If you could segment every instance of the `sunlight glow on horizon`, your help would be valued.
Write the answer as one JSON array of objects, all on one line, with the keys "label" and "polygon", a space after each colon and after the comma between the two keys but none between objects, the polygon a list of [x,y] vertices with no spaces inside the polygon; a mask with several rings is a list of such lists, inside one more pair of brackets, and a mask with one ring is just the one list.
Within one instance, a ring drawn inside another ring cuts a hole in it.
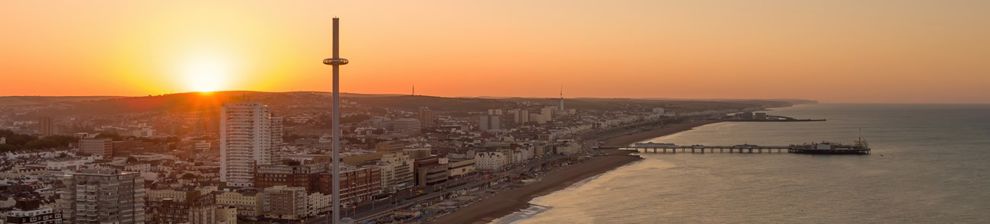
[{"label": "sunlight glow on horizon", "polygon": [[175,0],[166,2],[113,0],[90,2],[40,0],[0,2],[0,24],[6,32],[0,39],[4,60],[0,60],[0,95],[107,95],[136,96],[198,91],[247,90],[280,92],[291,91],[329,91],[331,69],[320,62],[329,56],[330,17],[341,16],[342,56],[353,61],[341,72],[341,91],[359,93],[407,93],[414,83],[418,94],[440,96],[516,96],[555,97],[563,84],[565,97],[696,98],[801,98],[835,102],[990,102],[990,62],[990,13],[990,2],[953,0],[925,2],[800,1],[774,0],[758,5],[748,1],[560,0],[444,1],[433,4],[401,1],[379,4],[345,0],[292,2]]},{"label": "sunlight glow on horizon", "polygon": [[229,63],[220,58],[211,58],[208,56],[193,57],[183,65],[183,75],[184,81],[188,90],[199,92],[210,92],[226,90],[231,71]]}]

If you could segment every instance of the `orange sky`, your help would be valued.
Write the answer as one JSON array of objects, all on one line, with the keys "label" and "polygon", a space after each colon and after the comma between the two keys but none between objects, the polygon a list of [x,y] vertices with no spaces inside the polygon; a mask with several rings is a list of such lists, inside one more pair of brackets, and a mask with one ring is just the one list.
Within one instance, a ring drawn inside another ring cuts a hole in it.
[{"label": "orange sky", "polygon": [[211,89],[275,91],[330,90],[330,69],[320,61],[329,55],[329,17],[342,17],[342,54],[352,62],[343,67],[342,89],[347,92],[374,93],[407,93],[414,83],[419,94],[447,96],[556,96],[561,84],[568,96],[607,97],[717,98],[806,98],[834,102],[990,103],[990,5],[990,1],[857,1],[849,0],[803,1],[786,0],[772,1],[645,0],[639,1],[562,0],[440,1],[137,1],[126,0],[66,1],[0,1],[0,95],[148,95]]}]

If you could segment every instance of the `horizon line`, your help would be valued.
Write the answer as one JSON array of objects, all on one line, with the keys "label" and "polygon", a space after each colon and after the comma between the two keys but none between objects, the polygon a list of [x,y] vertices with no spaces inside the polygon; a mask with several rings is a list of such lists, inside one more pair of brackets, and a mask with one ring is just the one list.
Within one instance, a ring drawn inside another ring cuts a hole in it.
[{"label": "horizon line", "polygon": [[[922,105],[926,104],[933,105],[990,105],[990,102],[907,102],[861,101],[832,101],[812,99],[792,98],[692,98],[670,97],[612,97],[590,96],[577,96],[575,97],[567,97],[564,99],[627,99],[650,100],[703,101],[730,101],[753,100],[780,101],[812,101],[819,104],[880,104],[895,105],[899,104],[912,105]],[[0,98],[9,97],[115,97],[120,98],[143,97],[154,97],[171,95],[190,94],[206,94],[219,93],[242,92],[267,93],[303,93],[307,92],[316,93],[332,93],[332,91],[306,90],[288,91],[271,91],[249,90],[224,90],[222,91],[198,92],[196,91],[141,95],[37,95],[0,95]],[[522,98],[545,99],[558,99],[559,96],[446,96],[422,94],[417,94],[416,97],[464,98],[484,98],[499,99]],[[342,92],[344,94],[367,95],[400,96],[413,96],[407,93],[376,93],[354,92]]]}]

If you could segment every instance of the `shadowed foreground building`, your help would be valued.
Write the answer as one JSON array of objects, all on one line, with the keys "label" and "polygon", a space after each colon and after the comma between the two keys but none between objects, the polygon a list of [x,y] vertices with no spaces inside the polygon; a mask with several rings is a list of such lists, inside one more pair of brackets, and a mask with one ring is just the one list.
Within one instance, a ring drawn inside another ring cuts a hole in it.
[{"label": "shadowed foreground building", "polygon": [[[216,204],[216,194],[212,193],[210,188],[204,189],[169,189],[147,190],[146,195],[146,199],[148,213],[146,218],[149,223],[178,223],[201,224],[232,223],[221,220],[227,220],[225,212],[227,208]],[[234,217],[236,217],[236,209],[234,212]]]},{"label": "shadowed foreground building", "polygon": [[62,220],[61,212],[49,207],[41,206],[39,201],[33,200],[29,200],[27,201],[17,201],[13,210],[6,212],[5,217],[0,223],[13,224],[58,224],[67,223]]},{"label": "shadowed foreground building", "polygon": [[448,159],[444,157],[431,157],[415,161],[416,182],[419,187],[426,187],[444,184],[449,178],[449,174]]},{"label": "shadowed foreground building", "polygon": [[[342,167],[340,174],[340,198],[342,202],[354,203],[358,203],[371,200],[376,195],[381,194],[382,190],[381,181],[381,170],[377,167],[362,167],[358,168],[350,167]],[[331,190],[331,183],[332,175],[328,172],[320,173],[318,191],[322,193],[329,194]]]},{"label": "shadowed foreground building", "polygon": [[[280,186],[291,187],[299,187],[304,189],[308,192],[317,192],[325,194],[331,194],[331,182],[332,176],[328,171],[328,164],[323,163],[309,164],[304,164],[297,162],[287,162],[279,164],[257,166],[253,185],[258,188],[264,188]],[[374,196],[382,193],[382,172],[379,166],[357,167],[344,166],[341,170],[341,201],[352,203],[357,203],[370,200]]]},{"label": "shadowed foreground building", "polygon": [[230,191],[222,192],[216,195],[216,202],[217,204],[226,208],[234,208],[237,216],[244,217],[251,220],[255,219],[262,214],[261,207],[262,202],[260,200],[262,199],[257,191],[251,190],[250,191],[234,192]]},{"label": "shadowed foreground building", "polygon": [[60,189],[60,206],[65,223],[91,224],[106,223],[133,224],[145,223],[145,206],[144,202],[145,192],[143,180],[138,173],[122,172],[106,169],[87,170],[68,176],[63,179],[64,188]]},{"label": "shadowed foreground building", "polygon": [[269,218],[285,220],[297,220],[307,216],[309,214],[307,200],[307,193],[305,188],[299,187],[276,186],[263,189],[264,194],[261,200],[261,208],[265,217]]}]

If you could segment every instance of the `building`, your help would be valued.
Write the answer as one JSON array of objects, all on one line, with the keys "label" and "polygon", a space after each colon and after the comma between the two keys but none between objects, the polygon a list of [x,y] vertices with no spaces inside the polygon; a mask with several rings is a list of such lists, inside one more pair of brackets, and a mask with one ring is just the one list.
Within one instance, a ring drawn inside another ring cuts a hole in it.
[{"label": "building", "polygon": [[414,182],[414,161],[408,154],[402,153],[390,153],[382,156],[378,163],[381,170],[381,175],[382,179],[381,184],[384,191],[389,193],[408,188],[413,186]]},{"label": "building", "polygon": [[557,154],[568,155],[573,155],[581,152],[582,148],[580,144],[576,142],[572,141],[562,141],[556,148],[556,152]]},{"label": "building", "polygon": [[276,186],[272,187],[264,188],[261,202],[262,215],[267,218],[287,220],[297,220],[308,216],[308,212],[307,194],[305,188],[301,187],[296,187]]},{"label": "building", "polygon": [[541,113],[539,115],[537,119],[535,119],[536,122],[541,124],[545,123],[550,122],[552,121],[554,117],[553,112],[558,109],[555,107],[545,107],[541,109]]},{"label": "building", "polygon": [[474,159],[477,170],[492,171],[498,171],[504,169],[510,162],[511,158],[503,152],[493,151],[486,152],[477,152]]},{"label": "building", "polygon": [[210,150],[212,145],[209,141],[204,140],[200,140],[193,143],[193,149],[198,152],[206,152]]},{"label": "building", "polygon": [[403,153],[410,156],[413,160],[426,158],[432,156],[432,150],[431,146],[419,146],[421,147],[416,147],[406,148],[402,150],[402,154]]},{"label": "building", "polygon": [[147,219],[149,223],[192,223],[195,219],[196,223],[209,223],[210,220],[202,220],[206,217],[215,217],[213,211],[215,208],[215,199],[212,194],[203,195],[196,191],[188,191],[186,197],[173,198],[169,197],[156,200],[149,199],[147,203],[147,208],[148,212]]},{"label": "building", "polygon": [[659,107],[657,107],[652,109],[652,113],[655,114],[663,115],[667,113],[666,112],[665,108]]},{"label": "building", "polygon": [[383,141],[375,144],[375,150],[378,152],[384,153],[400,151],[407,145],[407,142],[399,141]]},{"label": "building", "polygon": [[767,120],[768,117],[766,112],[757,112],[755,113],[754,114],[754,119],[757,120]]},{"label": "building", "polygon": [[[319,192],[325,194],[330,194],[332,186],[330,182],[332,177],[327,168],[329,163],[302,164],[295,162],[272,165],[259,165],[255,174],[255,187],[260,188],[264,188],[280,186],[289,187],[300,187],[309,192]],[[341,197],[342,201],[348,201],[359,202],[369,200],[375,195],[381,194],[383,187],[382,182],[383,180],[380,166],[361,167],[360,168],[350,167],[343,167],[341,171]]]},{"label": "building", "polygon": [[318,192],[313,192],[308,195],[307,202],[307,209],[309,217],[314,217],[319,215],[328,213],[331,209],[332,202],[330,194],[325,194]]},{"label": "building", "polygon": [[[340,181],[340,195],[342,203],[358,203],[371,200],[376,195],[381,194],[382,190],[382,180],[380,167],[375,166],[361,167],[359,168],[342,166]],[[325,194],[331,194],[332,188],[332,176],[330,172],[319,172],[318,188],[318,192]]]},{"label": "building", "polygon": [[147,216],[146,218],[149,223],[215,223],[215,216],[214,211],[216,207],[215,201],[216,201],[215,195],[207,191],[194,190],[190,189],[184,190],[161,189],[159,190],[147,190],[146,195]]},{"label": "building", "polygon": [[271,125],[270,129],[271,137],[271,150],[276,150],[281,148],[283,144],[284,126],[284,118],[280,117],[272,116],[271,119]]},{"label": "building", "polygon": [[105,158],[111,158],[113,153],[113,142],[109,139],[84,138],[79,140],[79,152],[86,153],[92,155],[99,155]]},{"label": "building", "polygon": [[117,157],[133,155],[140,154],[148,152],[163,152],[167,151],[167,144],[162,144],[148,141],[132,140],[123,140],[119,141],[112,141],[112,155]]},{"label": "building", "polygon": [[67,222],[63,222],[61,212],[49,207],[40,206],[40,201],[17,201],[13,210],[6,212],[6,216],[0,223],[15,224],[56,224],[69,223]]},{"label": "building", "polygon": [[396,119],[391,122],[392,130],[397,133],[404,135],[416,135],[420,133],[422,128],[421,122],[419,120],[411,118],[399,118],[401,119]]},{"label": "building", "polygon": [[254,219],[261,215],[260,203],[261,197],[258,196],[257,192],[252,191],[234,192],[226,191],[228,192],[222,192],[216,195],[216,204],[223,207],[230,207],[235,208],[237,215],[250,219]]},{"label": "building", "polygon": [[251,187],[253,183],[253,170],[256,165],[264,165],[271,164],[273,148],[281,144],[281,118],[273,117],[267,106],[259,103],[232,103],[223,105],[220,121],[220,142],[221,158],[220,181],[231,187]]},{"label": "building", "polygon": [[487,131],[500,130],[501,128],[501,124],[500,117],[497,115],[481,115],[479,118],[479,129],[483,131]]},{"label": "building", "polygon": [[418,160],[415,163],[417,181],[416,182],[418,187],[425,187],[432,186],[444,183],[448,180],[449,176],[447,158],[432,157]]},{"label": "building", "polygon": [[454,178],[464,176],[470,174],[474,172],[476,168],[475,160],[472,158],[470,159],[450,159],[448,163],[448,172],[450,178]]},{"label": "building", "polygon": [[[199,206],[195,207],[188,208],[188,212],[187,218],[185,223],[196,224],[208,224],[217,223],[217,217],[218,217],[216,213],[219,208],[215,206]],[[181,223],[179,222],[172,222],[175,223]],[[236,210],[235,212],[235,218],[236,216]]]},{"label": "building", "polygon": [[86,170],[63,178],[64,187],[60,191],[60,207],[62,211],[63,219],[66,223],[93,224],[104,223],[134,224],[145,223],[145,191],[143,179],[136,173],[122,172],[106,169],[99,170]]},{"label": "building", "polygon": [[309,164],[305,165],[295,161],[288,161],[280,164],[264,165],[257,165],[254,180],[254,186],[258,188],[264,188],[277,186],[302,187],[310,191],[316,191],[317,186],[316,183],[318,177],[316,174],[327,171],[326,167],[326,163]]},{"label": "building", "polygon": [[420,107],[419,110],[418,116],[418,120],[421,122],[422,128],[433,128],[437,126],[437,120],[435,116],[434,112],[427,107]]},{"label": "building", "polygon": [[517,163],[524,163],[534,158],[535,156],[535,150],[531,147],[524,147],[515,149],[508,150],[504,150],[506,153],[511,155],[510,163],[516,164]]},{"label": "building", "polygon": [[47,136],[51,136],[55,134],[55,126],[52,118],[50,117],[43,117],[38,119],[38,134],[43,137]]},{"label": "building", "polygon": [[[214,224],[237,224],[237,218],[238,212],[236,208],[232,207],[225,207],[221,206],[216,208],[214,213],[215,215]],[[197,223],[193,222],[195,224],[199,224]]]}]

